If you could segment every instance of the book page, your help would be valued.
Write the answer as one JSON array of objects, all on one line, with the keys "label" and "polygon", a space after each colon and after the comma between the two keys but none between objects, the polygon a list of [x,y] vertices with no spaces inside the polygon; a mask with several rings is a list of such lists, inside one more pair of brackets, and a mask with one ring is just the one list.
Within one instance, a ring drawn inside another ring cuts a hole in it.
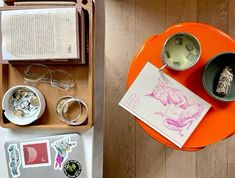
[{"label": "book page", "polygon": [[2,54],[3,60],[22,60],[47,59],[60,59],[79,58],[78,46],[78,34],[77,30],[78,22],[77,12],[75,8],[55,8],[51,9],[41,9],[19,10],[3,11],[1,15],[2,44]]}]

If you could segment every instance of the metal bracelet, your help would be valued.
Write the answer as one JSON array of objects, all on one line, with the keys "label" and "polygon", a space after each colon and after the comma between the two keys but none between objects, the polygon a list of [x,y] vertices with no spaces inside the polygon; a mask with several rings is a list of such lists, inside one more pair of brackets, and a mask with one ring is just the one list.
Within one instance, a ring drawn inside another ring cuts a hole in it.
[{"label": "metal bracelet", "polygon": [[[85,122],[88,116],[88,108],[87,104],[80,99],[72,97],[73,96],[64,96],[66,97],[62,97],[57,103],[56,112],[59,119],[69,125],[80,125]],[[74,119],[70,119],[65,117],[65,115],[69,110],[69,103],[71,103],[72,102],[77,102],[79,106],[80,112],[76,118]],[[85,108],[85,111],[82,109]]]}]

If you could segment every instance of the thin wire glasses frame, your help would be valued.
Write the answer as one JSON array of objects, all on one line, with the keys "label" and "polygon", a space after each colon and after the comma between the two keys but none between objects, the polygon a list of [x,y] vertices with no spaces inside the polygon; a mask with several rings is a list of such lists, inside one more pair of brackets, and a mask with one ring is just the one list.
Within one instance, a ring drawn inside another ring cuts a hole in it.
[{"label": "thin wire glasses frame", "polygon": [[[39,64],[35,63],[37,64],[31,64],[28,66],[27,67],[24,72],[24,78],[25,82],[34,84],[45,83],[49,84],[54,87],[64,90],[68,90],[76,86],[75,85],[73,75],[63,70],[58,69],[56,70],[50,70],[47,65],[41,64]],[[55,77],[56,75],[60,76],[60,78]],[[66,78],[66,82],[62,80]],[[37,71],[35,70],[37,67]],[[36,72],[39,71],[41,72]]]}]

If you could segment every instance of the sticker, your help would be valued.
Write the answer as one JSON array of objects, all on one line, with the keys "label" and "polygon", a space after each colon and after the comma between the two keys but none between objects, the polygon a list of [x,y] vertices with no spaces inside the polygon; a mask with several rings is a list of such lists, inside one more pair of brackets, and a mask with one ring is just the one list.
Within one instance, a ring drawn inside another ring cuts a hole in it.
[{"label": "sticker", "polygon": [[8,148],[9,158],[10,162],[9,160],[9,166],[11,171],[10,171],[13,177],[18,177],[20,176],[20,172],[19,168],[21,164],[20,155],[19,148],[18,150],[17,144],[10,144]]},{"label": "sticker", "polygon": [[68,153],[72,151],[72,147],[73,149],[77,144],[77,142],[72,142],[70,141],[70,137],[64,137],[63,139],[55,141],[51,146],[53,147],[56,152],[54,164],[54,168],[57,169],[62,170],[63,164],[67,158],[68,157]]},{"label": "sticker", "polygon": [[22,158],[22,162],[23,168],[38,167],[50,166],[51,164],[51,160],[49,144],[49,140],[45,140],[43,141],[26,142],[20,143],[20,145]]},{"label": "sticker", "polygon": [[75,178],[79,176],[82,170],[82,168],[81,164],[77,161],[73,160],[70,160],[66,162],[63,168],[63,170],[66,176],[70,178]]}]

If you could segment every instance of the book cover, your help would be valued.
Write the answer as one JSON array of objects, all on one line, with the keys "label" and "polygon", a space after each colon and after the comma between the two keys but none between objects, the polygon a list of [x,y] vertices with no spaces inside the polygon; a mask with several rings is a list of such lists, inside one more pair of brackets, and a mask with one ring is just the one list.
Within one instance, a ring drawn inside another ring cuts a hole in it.
[{"label": "book cover", "polygon": [[119,105],[128,111],[162,135],[175,144],[179,147],[182,148],[184,144],[201,121],[210,108],[212,106],[207,102],[182,85],[150,63],[146,63],[146,64],[136,79],[130,87],[120,102]]}]

